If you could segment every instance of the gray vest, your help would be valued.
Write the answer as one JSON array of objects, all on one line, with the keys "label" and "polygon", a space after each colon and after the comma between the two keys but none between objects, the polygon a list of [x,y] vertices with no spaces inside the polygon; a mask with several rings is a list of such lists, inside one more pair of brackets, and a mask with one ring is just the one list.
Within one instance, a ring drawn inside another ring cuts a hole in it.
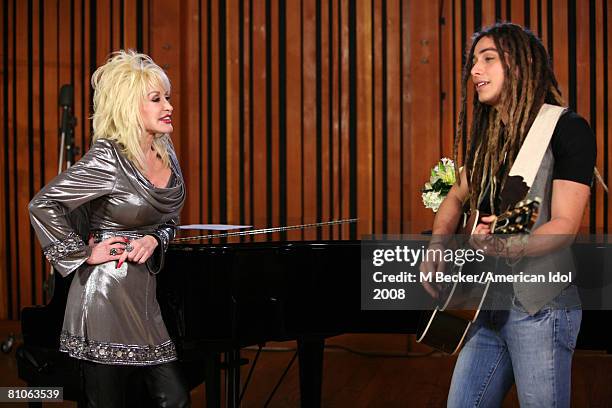
[{"label": "gray vest", "polygon": [[[563,275],[568,275],[568,271],[572,271],[572,281],[575,281],[576,269],[574,265],[572,252],[570,248],[564,248],[553,253],[538,257],[524,257],[513,269],[513,273],[539,274],[544,276],[545,283],[535,283],[517,282],[513,283],[514,294],[516,298],[529,314],[533,315],[545,306],[558,307],[572,307],[580,304],[576,288],[568,283],[560,282],[549,282],[549,272],[559,272]],[[542,198],[539,215],[533,229],[537,228],[551,219],[552,180],[554,164],[554,157],[549,144],[532,186],[527,195],[527,199]],[[532,237],[529,239],[554,239],[554,237],[549,238],[543,237]],[[558,296],[563,292],[563,296]]]}]

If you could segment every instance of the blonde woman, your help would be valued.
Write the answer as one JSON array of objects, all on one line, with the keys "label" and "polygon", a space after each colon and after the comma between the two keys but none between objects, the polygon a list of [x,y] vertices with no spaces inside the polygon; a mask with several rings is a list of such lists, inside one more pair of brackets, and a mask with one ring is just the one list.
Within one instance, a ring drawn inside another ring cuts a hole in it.
[{"label": "blonde woman", "polygon": [[29,207],[31,221],[46,256],[58,272],[64,276],[75,273],[69,292],[60,342],[60,350],[82,361],[88,405],[94,407],[124,406],[126,378],[136,373],[142,375],[151,395],[159,406],[189,406],[189,394],[176,363],[176,351],[164,324],[156,298],[156,275],[162,267],[165,250],[174,235],[179,213],[184,203],[185,190],[181,172],[169,135],[173,130],[169,80],[164,71],[147,56],[131,51],[119,51],[93,73],[93,145],[81,160],[46,185],[32,200]]}]

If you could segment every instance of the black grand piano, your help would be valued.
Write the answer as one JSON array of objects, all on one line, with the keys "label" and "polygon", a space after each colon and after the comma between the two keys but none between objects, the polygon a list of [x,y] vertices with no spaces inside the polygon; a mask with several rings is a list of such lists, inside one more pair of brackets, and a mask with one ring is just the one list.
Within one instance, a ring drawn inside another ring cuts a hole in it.
[{"label": "black grand piano", "polygon": [[[318,407],[321,402],[323,347],[325,338],[342,333],[414,333],[421,313],[413,311],[362,311],[360,296],[360,241],[327,241],[305,242],[299,241],[202,245],[198,244],[171,245],[167,255],[165,268],[158,276],[158,298],[167,327],[176,344],[179,356],[192,387],[206,380],[207,407],[220,406],[220,372],[225,371],[228,390],[226,402],[228,406],[238,407],[240,348],[272,341],[298,340],[301,401],[302,407]],[[70,278],[61,278],[56,276],[56,291],[48,306],[25,308],[21,315],[24,344],[17,352],[19,376],[31,385],[64,386],[64,399],[82,400],[78,362],[58,352],[59,336]],[[589,312],[584,314],[580,343],[583,347],[612,350],[610,339],[599,337],[598,322],[604,312]],[[146,401],[136,400],[128,406],[146,406]],[[599,262],[595,256],[585,256],[587,262]],[[585,265],[592,268],[602,268],[596,265]]]},{"label": "black grand piano", "polygon": [[[324,338],[349,332],[394,333],[414,333],[420,314],[412,311],[362,311],[360,296],[360,241],[323,241],[311,242],[297,241],[203,245],[193,244],[170,246],[163,271],[158,276],[158,299],[166,324],[193,387],[206,379],[207,407],[220,406],[220,369],[226,373],[228,406],[238,406],[240,348],[272,341],[298,340],[301,401],[303,407],[320,407]],[[24,346],[17,351],[19,376],[31,385],[64,385],[64,399],[83,400],[78,362],[57,351],[70,277],[62,278],[56,274],[55,294],[47,306],[27,308],[21,312]]]}]

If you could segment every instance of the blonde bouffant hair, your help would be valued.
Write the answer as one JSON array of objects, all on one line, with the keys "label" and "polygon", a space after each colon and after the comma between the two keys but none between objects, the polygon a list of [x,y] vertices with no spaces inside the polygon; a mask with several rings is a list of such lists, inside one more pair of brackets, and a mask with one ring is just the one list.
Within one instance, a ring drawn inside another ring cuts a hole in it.
[{"label": "blonde bouffant hair", "polygon": [[[144,102],[148,92],[157,87],[161,87],[169,94],[171,87],[170,82],[164,70],[154,63],[149,56],[130,50],[121,50],[112,54],[105,64],[99,67],[92,75],[91,83],[94,90],[93,103],[93,142],[101,138],[113,140],[118,144],[123,154],[142,171],[144,167],[144,155],[140,144],[141,138],[145,131],[140,112],[140,108]],[[165,166],[169,166],[168,147],[170,143],[169,134],[159,134],[154,137],[152,148],[162,160]]]}]

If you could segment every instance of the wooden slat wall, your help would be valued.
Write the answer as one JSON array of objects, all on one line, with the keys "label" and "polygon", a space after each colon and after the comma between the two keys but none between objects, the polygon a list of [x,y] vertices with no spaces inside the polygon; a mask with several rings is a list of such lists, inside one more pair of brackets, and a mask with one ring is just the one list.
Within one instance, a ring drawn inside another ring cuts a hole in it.
[{"label": "wooden slat wall", "polygon": [[32,304],[41,304],[46,301],[43,285],[49,270],[29,223],[27,204],[36,191],[57,174],[59,142],[58,132],[60,117],[58,98],[61,85],[70,83],[74,85],[74,114],[79,119],[75,132],[75,143],[81,152],[88,147],[91,139],[91,91],[89,80],[94,69],[105,61],[111,51],[121,48],[142,48],[145,37],[142,32],[146,19],[144,0],[5,0],[1,6],[2,60],[1,65],[0,96],[1,100],[0,117],[3,128],[0,155],[0,319],[17,318],[22,307]]},{"label": "wooden slat wall", "polygon": [[[438,157],[450,156],[460,98],[462,56],[473,30],[503,18],[527,25],[540,35],[550,50],[567,103],[589,120],[598,135],[598,165],[607,181],[609,169],[610,62],[609,0],[580,1],[564,0],[564,8],[545,0],[441,0],[435,3],[412,0],[329,1],[317,0],[185,0],[179,3],[156,0],[6,0],[1,7],[2,56],[0,89],[2,134],[0,172],[0,318],[16,318],[22,306],[45,302],[42,284],[48,269],[28,223],[27,204],[32,195],[56,174],[59,123],[58,92],[63,83],[75,84],[76,142],[82,150],[90,141],[91,90],[88,77],[113,49],[134,48],[148,53],[167,71],[172,82],[175,111],[175,141],[188,187],[188,200],[182,215],[182,222],[242,223],[263,227],[359,217],[358,225],[288,232],[267,239],[348,239],[374,233],[414,233],[430,228],[434,214],[422,207],[419,191]],[[592,231],[607,232],[610,209],[600,187],[596,187],[584,225]]]},{"label": "wooden slat wall", "polygon": [[[433,216],[420,205],[419,188],[440,152],[438,120],[439,84],[411,78],[438,71],[438,24],[438,6],[398,0],[377,0],[370,2],[304,0],[296,3],[279,0],[223,1],[188,0],[180,6],[163,2],[151,2],[151,27],[156,27],[150,51],[156,61],[167,68],[174,86],[174,103],[180,118],[174,137],[189,188],[189,199],[183,213],[183,222],[222,222],[248,224],[263,227],[316,222],[342,218],[360,217],[358,225],[292,232],[254,239],[346,239],[372,233],[403,233],[427,229]],[[404,148],[416,144],[411,154],[429,162],[425,168],[403,154]],[[411,114],[424,120],[407,125],[402,118]],[[424,43],[415,51],[408,41],[411,36]],[[157,45],[176,50],[179,58],[170,55]],[[401,94],[405,91],[416,94],[414,99]],[[175,14],[181,23],[178,28],[174,21]],[[171,70],[179,61],[179,72]]]}]

